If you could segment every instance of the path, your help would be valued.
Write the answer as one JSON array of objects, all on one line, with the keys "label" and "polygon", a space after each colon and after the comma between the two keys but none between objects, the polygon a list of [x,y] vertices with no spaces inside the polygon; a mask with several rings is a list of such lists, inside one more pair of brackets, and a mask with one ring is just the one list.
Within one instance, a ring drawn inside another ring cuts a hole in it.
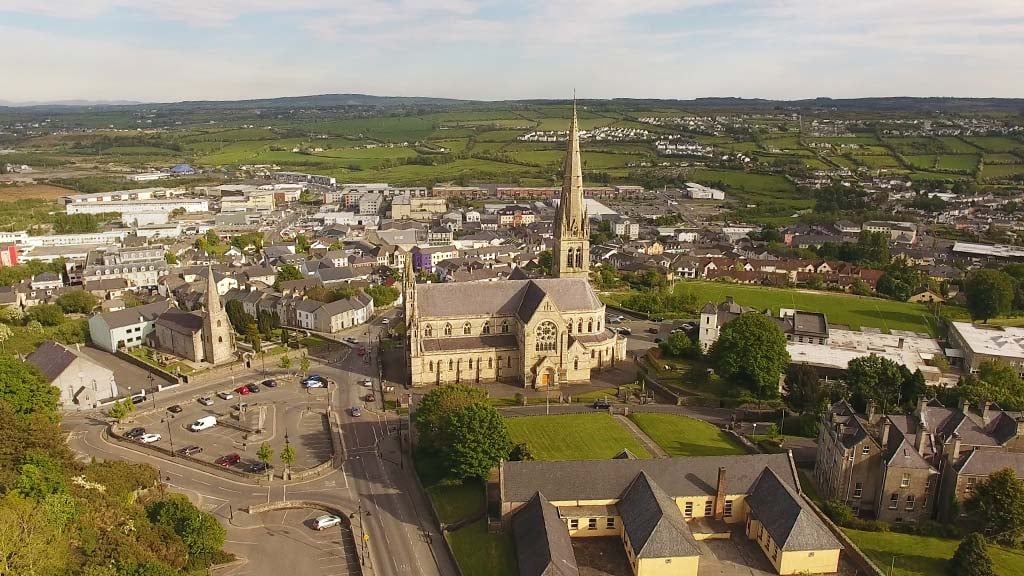
[{"label": "path", "polygon": [[640,443],[654,458],[667,458],[668,454],[627,417],[620,414],[613,415]]}]

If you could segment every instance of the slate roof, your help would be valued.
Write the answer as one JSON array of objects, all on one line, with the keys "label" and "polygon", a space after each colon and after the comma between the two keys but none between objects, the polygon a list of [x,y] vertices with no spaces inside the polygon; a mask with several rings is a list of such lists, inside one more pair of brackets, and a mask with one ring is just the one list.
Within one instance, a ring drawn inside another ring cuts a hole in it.
[{"label": "slate roof", "polygon": [[106,324],[110,329],[119,328],[154,320],[161,314],[171,308],[171,304],[170,300],[164,300],[149,304],[112,312],[102,313],[101,317]]},{"label": "slate roof", "polygon": [[998,450],[991,450],[977,449],[972,451],[962,463],[959,470],[960,475],[987,476],[1006,467],[1012,469],[1018,478],[1024,478],[1024,453],[1009,452]]},{"label": "slate roof", "polygon": [[621,515],[624,530],[637,557],[642,558],[667,558],[696,556],[700,555],[700,550],[679,509],[671,498],[651,478],[646,472],[641,471],[633,480],[622,496],[617,506]]},{"label": "slate roof", "polygon": [[752,512],[768,532],[780,550],[787,551],[818,550],[833,550],[844,548],[830,531],[802,500],[800,496],[770,468],[764,468],[751,492],[745,500]]},{"label": "slate roof", "polygon": [[71,349],[59,343],[52,341],[46,341],[38,346],[33,352],[26,357],[26,361],[40,370],[47,380],[51,382],[60,376],[77,358],[81,358],[85,361],[94,364],[90,359],[81,356]]},{"label": "slate roof", "polygon": [[512,518],[512,527],[518,561],[518,573],[522,576],[580,576],[568,531],[563,521],[559,518],[557,509],[540,493],[536,493]]},{"label": "slate roof", "polygon": [[486,336],[448,337],[422,339],[422,344],[425,352],[434,352],[488,349],[492,348],[499,349],[518,349],[518,341],[514,335],[492,335]]},{"label": "slate roof", "polygon": [[165,327],[176,332],[188,334],[193,334],[202,330],[204,317],[197,313],[189,312],[174,308],[170,308],[158,317],[156,321],[157,325]]},{"label": "slate roof", "polygon": [[593,311],[601,309],[602,305],[586,278],[561,279],[501,280],[491,282],[463,284],[455,283],[418,285],[416,290],[417,308],[421,320],[437,317],[522,314],[520,310],[533,311],[543,296],[547,295],[561,312],[582,311]]},{"label": "slate roof", "polygon": [[719,468],[724,466],[728,469],[730,493],[748,494],[764,468],[769,467],[791,486],[798,485],[787,454],[757,454],[753,455],[719,456],[632,460],[516,461],[505,463],[502,502],[525,502],[538,490],[553,501],[598,500],[614,500],[620,497],[640,471],[646,471],[650,478],[674,498],[689,496],[713,496],[716,492]]}]

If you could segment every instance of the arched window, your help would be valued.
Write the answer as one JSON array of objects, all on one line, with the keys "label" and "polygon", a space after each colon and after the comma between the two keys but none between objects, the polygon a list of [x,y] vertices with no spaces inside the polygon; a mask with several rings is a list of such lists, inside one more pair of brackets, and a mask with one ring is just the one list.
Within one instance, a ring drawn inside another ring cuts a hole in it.
[{"label": "arched window", "polygon": [[509,325],[507,320],[502,321],[502,327],[501,331],[503,334],[509,332]]},{"label": "arched window", "polygon": [[574,333],[573,332],[573,322],[570,320],[567,324],[567,332],[570,334]]},{"label": "arched window", "polygon": [[583,320],[581,319],[578,321],[577,332],[582,333],[583,331]]},{"label": "arched window", "polygon": [[424,337],[431,337],[432,335],[432,329],[431,325],[427,324],[424,328]]},{"label": "arched window", "polygon": [[444,327],[444,335],[447,336],[451,336],[452,334],[452,326],[450,323],[446,323]]},{"label": "arched window", "polygon": [[538,325],[535,332],[536,342],[536,351],[551,351],[556,350],[558,333],[556,325],[550,321],[545,321]]},{"label": "arched window", "polygon": [[488,369],[492,369],[493,367],[493,357],[489,357],[488,360]]},{"label": "arched window", "polygon": [[449,359],[448,368],[449,371],[452,371],[453,369],[454,364],[452,359]]},{"label": "arched window", "polygon": [[482,334],[487,335],[491,333],[490,325],[489,321],[485,321],[482,327]]},{"label": "arched window", "polygon": [[473,366],[473,361],[471,357],[468,361],[468,369],[472,370]]},{"label": "arched window", "polygon": [[221,336],[218,337],[218,342],[221,343],[223,342],[223,337]]},{"label": "arched window", "polygon": [[566,259],[566,266],[567,268],[571,268],[573,266],[574,256],[573,257],[574,250],[571,248],[567,250]]},{"label": "arched window", "polygon": [[575,358],[574,359],[574,369],[577,370],[579,369],[579,358],[577,357]]},{"label": "arched window", "polygon": [[593,332],[594,324],[593,320],[592,319],[588,321],[588,332]]},{"label": "arched window", "polygon": [[582,248],[577,248],[575,256],[576,268],[583,268]]},{"label": "arched window", "polygon": [[220,328],[222,325],[222,321],[219,319],[218,318],[216,325],[217,328]]},{"label": "arched window", "polygon": [[433,361],[429,361],[429,371],[432,372],[434,371],[434,363]]},{"label": "arched window", "polygon": [[466,335],[471,335],[472,331],[471,323],[467,321],[467,322],[464,323],[463,330],[463,334]]}]

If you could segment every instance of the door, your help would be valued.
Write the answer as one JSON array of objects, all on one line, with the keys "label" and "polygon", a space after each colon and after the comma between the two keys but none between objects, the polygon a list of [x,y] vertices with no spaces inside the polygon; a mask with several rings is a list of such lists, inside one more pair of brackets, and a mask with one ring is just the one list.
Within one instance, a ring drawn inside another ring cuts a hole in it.
[{"label": "door", "polygon": [[541,381],[540,383],[542,387],[546,387],[550,385],[550,374],[549,372],[545,372],[541,374]]}]

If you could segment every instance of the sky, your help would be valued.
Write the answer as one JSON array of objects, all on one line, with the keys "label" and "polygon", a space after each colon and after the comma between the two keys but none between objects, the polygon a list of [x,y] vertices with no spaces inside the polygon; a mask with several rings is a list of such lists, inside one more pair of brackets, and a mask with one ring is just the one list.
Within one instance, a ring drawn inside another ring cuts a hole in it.
[{"label": "sky", "polygon": [[489,100],[570,97],[574,89],[580,98],[689,98],[719,96],[783,99],[907,96],[1024,97],[1024,0],[195,0],[0,0],[0,50],[5,64],[0,75],[0,101],[115,100],[166,102],[203,99],[226,100],[332,93],[361,93],[388,96],[426,96]]}]

